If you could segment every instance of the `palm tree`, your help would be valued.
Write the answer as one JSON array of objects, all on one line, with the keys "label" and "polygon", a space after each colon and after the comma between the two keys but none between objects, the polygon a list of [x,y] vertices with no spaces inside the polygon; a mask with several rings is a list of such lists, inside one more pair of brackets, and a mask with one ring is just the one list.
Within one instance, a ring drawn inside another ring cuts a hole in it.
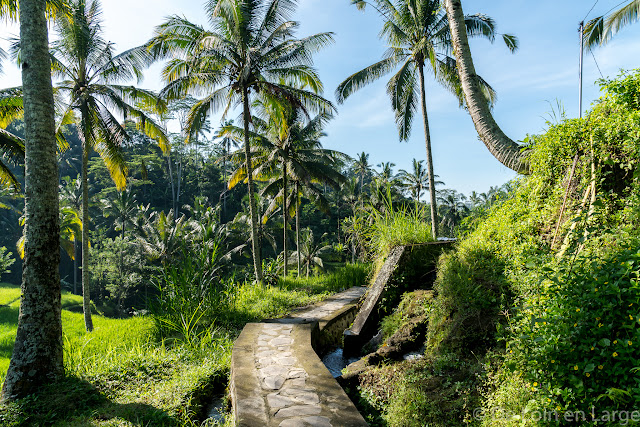
[{"label": "palm tree", "polygon": [[[268,179],[269,182],[261,194],[274,196],[263,217],[264,223],[282,203],[283,225],[283,245],[284,259],[288,259],[288,217],[296,214],[296,246],[300,246],[299,225],[299,211],[300,197],[304,195],[313,200],[325,212],[329,212],[328,203],[319,189],[313,183],[323,182],[336,189],[345,179],[338,170],[340,161],[346,158],[344,154],[323,148],[319,140],[326,135],[322,130],[325,124],[332,116],[321,114],[306,122],[302,111],[275,99],[263,99],[255,103],[255,107],[263,118],[253,117],[253,124],[256,132],[249,135],[253,141],[252,158],[255,167],[254,174],[257,179]],[[237,152],[231,158],[241,164],[229,181],[230,188],[247,177],[241,152]],[[220,135],[234,134],[236,139],[243,138],[243,130],[237,127],[229,126]],[[287,266],[285,262],[283,274],[287,275]]]},{"label": "palm tree", "polygon": [[25,259],[22,278],[22,294],[17,332],[10,364],[2,389],[2,401],[10,400],[30,394],[43,384],[55,381],[64,375],[59,270],[59,221],[58,186],[53,91],[51,79],[51,61],[48,50],[48,36],[44,0],[21,2],[20,33],[23,61],[30,66],[22,68],[25,128],[26,132],[25,155],[26,174],[25,179],[25,213],[27,220],[25,230]]},{"label": "palm tree", "polygon": [[[60,204],[72,208],[77,212],[81,212],[82,206],[82,183],[79,174],[74,180],[69,177],[62,178],[62,184],[59,185],[59,192]],[[77,268],[78,256],[77,249],[78,239],[74,237],[73,244],[74,248],[73,249],[73,289],[74,294],[77,294],[77,276],[78,266]],[[82,232],[80,230],[80,241]],[[80,223],[82,224],[81,218]]]},{"label": "palm tree", "polygon": [[453,237],[454,229],[466,215],[469,210],[465,203],[466,197],[462,194],[454,190],[445,189],[440,191],[438,197],[442,214],[441,225],[448,227],[451,236]]},{"label": "palm tree", "polygon": [[[23,109],[22,88],[9,88],[0,90],[0,150],[3,154],[4,160],[9,160],[10,163],[14,165],[24,162],[24,141],[20,138],[4,129],[13,121],[23,116]],[[15,189],[19,189],[20,185],[17,179],[4,161],[0,160],[0,184],[13,187]]]},{"label": "palm tree", "polygon": [[[463,105],[460,83],[456,71],[457,65],[455,59],[450,56],[452,48],[446,14],[441,11],[441,0],[396,0],[395,4],[388,0],[372,0],[373,5],[383,18],[384,23],[381,35],[385,37],[389,47],[382,60],[348,77],[336,90],[336,98],[340,104],[356,90],[399,67],[398,71],[387,83],[387,92],[390,96],[401,141],[406,141],[410,135],[414,113],[420,108],[423,118],[428,176],[430,184],[431,219],[433,237],[437,237],[437,220],[435,182],[431,148],[431,142],[426,105],[426,94],[424,74],[425,67],[429,67],[437,81],[459,98],[461,106]],[[481,36],[493,41],[496,34],[493,20],[485,15],[478,14],[464,17],[465,35],[474,36]],[[492,88],[478,76],[485,106],[494,101],[495,95]],[[504,35],[505,42],[512,51],[516,49],[517,42],[514,36]],[[367,2],[362,0],[351,0],[354,4],[363,10]]]},{"label": "palm tree", "polygon": [[640,0],[628,0],[624,5],[610,13],[597,17],[591,20],[586,24],[584,32],[584,44],[585,48],[592,48],[598,45],[606,45],[616,33],[626,26],[636,22],[639,18],[640,14]]},{"label": "palm tree", "polygon": [[[409,191],[412,197],[415,201],[416,209],[420,201],[421,194],[423,189],[429,189],[429,182],[427,172],[423,165],[423,160],[418,161],[417,159],[413,159],[412,166],[413,169],[411,173],[401,169],[398,175],[404,181],[403,184]],[[437,180],[434,185],[444,185],[444,182]],[[439,175],[435,175],[436,179]]]},{"label": "palm tree", "polygon": [[135,220],[138,225],[135,228],[137,233],[136,238],[141,245],[147,256],[152,260],[159,260],[163,267],[169,265],[177,255],[186,231],[186,217],[183,215],[176,219],[173,210],[169,210],[168,215],[161,211],[149,213],[149,205],[145,206],[139,206],[139,215]]},{"label": "palm tree", "polygon": [[445,5],[449,23],[451,43],[455,54],[460,85],[466,103],[467,109],[471,117],[479,137],[493,156],[505,166],[519,173],[526,174],[530,173],[527,158],[528,152],[521,146],[505,135],[493,118],[490,108],[487,104],[482,87],[482,81],[476,73],[469,46],[464,16],[460,0],[443,0]]},{"label": "palm tree", "polygon": [[307,228],[303,234],[302,246],[288,258],[288,263],[293,263],[300,255],[303,264],[306,268],[306,277],[309,277],[310,270],[314,265],[322,269],[324,268],[322,256],[326,254],[332,249],[332,245],[326,245],[322,243],[317,243],[315,242],[312,230]]},{"label": "palm tree", "polygon": [[136,52],[127,52],[114,56],[113,45],[101,37],[101,12],[98,0],[70,0],[71,14],[60,14],[55,20],[58,39],[52,43],[52,53],[54,74],[62,80],[58,87],[59,91],[67,95],[68,105],[63,114],[63,123],[77,121],[82,147],[82,221],[84,225],[82,239],[82,272],[83,306],[86,331],[91,331],[93,327],[90,309],[89,272],[88,160],[92,150],[96,150],[105,163],[118,189],[123,189],[126,184],[127,167],[120,147],[123,142],[129,139],[129,135],[110,110],[117,111],[126,118],[137,120],[140,128],[151,137],[158,138],[161,147],[166,148],[168,141],[162,129],[143,111],[133,106],[138,103],[148,106],[157,104],[157,99],[152,92],[130,86],[119,85],[115,82],[141,77],[141,69],[144,65],[144,58]]},{"label": "palm tree", "polygon": [[[245,137],[244,144],[251,223],[254,270],[256,280],[261,281],[262,275],[258,243],[258,219],[253,184],[253,165],[251,161],[249,130],[252,119],[250,110],[251,98],[258,92],[286,100],[303,109],[327,113],[334,110],[333,106],[319,95],[322,90],[322,85],[316,72],[312,67],[312,53],[331,42],[331,33],[322,33],[299,39],[293,36],[298,23],[288,20],[296,5],[295,0],[208,0],[204,8],[214,28],[209,31],[190,22],[186,18],[173,16],[157,28],[153,39],[148,43],[147,48],[156,59],[171,58],[163,73],[167,84],[161,93],[169,99],[181,98],[187,94],[202,94],[207,95],[192,107],[187,118],[187,142],[196,133],[212,111],[222,108],[224,117],[232,107],[241,106]],[[306,85],[311,90],[297,89]]]},{"label": "palm tree", "polygon": [[361,205],[363,202],[362,197],[364,181],[364,177],[369,174],[371,170],[371,166],[369,163],[369,154],[364,152],[363,152],[358,155],[358,158],[354,162],[353,167],[356,172],[360,177],[360,186],[359,191],[361,199]]},{"label": "palm tree", "polygon": [[128,189],[125,189],[120,191],[116,191],[115,197],[101,200],[103,208],[103,216],[107,218],[111,216],[115,218],[114,224],[113,225],[115,230],[120,229],[122,243],[120,251],[120,274],[122,275],[124,266],[123,247],[125,240],[125,232],[127,224],[133,224],[138,210],[135,198]]}]

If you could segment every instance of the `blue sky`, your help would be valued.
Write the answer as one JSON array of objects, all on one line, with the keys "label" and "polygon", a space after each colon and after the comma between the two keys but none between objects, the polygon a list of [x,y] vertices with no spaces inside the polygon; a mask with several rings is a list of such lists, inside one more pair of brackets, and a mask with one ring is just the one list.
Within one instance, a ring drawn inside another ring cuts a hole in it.
[{"label": "blue sky", "polygon": [[[497,90],[498,100],[494,112],[497,121],[510,138],[521,140],[528,134],[541,133],[555,100],[562,102],[569,117],[578,116],[578,26],[596,0],[530,1],[520,0],[462,1],[466,13],[484,13],[494,18],[499,32],[515,34],[520,39],[520,49],[512,55],[504,45],[480,39],[472,41],[471,47],[477,71]],[[427,77],[427,101],[432,139],[435,172],[447,186],[468,194],[473,190],[483,192],[493,185],[500,185],[516,175],[495,160],[478,139],[471,120],[452,95],[440,88],[434,80]],[[409,169],[413,158],[425,159],[425,151],[421,117],[416,116],[410,141],[400,144],[385,87],[388,77],[357,92],[338,107],[338,115],[328,126],[325,147],[342,151],[352,156],[363,151],[370,153],[370,161],[374,166],[382,162],[394,162],[396,169]],[[361,13],[346,0],[301,0],[294,19],[301,22],[299,36],[326,31],[334,32],[335,43],[316,56],[316,64],[324,83],[326,97],[333,101],[335,87],[347,76],[380,59],[385,46],[378,38],[381,22],[373,8]],[[154,28],[166,15],[179,14],[206,25],[201,1],[137,0],[107,0],[102,2],[106,37],[121,51],[145,42]],[[603,76],[612,78],[622,69],[640,68],[640,23],[626,28],[607,46],[593,50]],[[592,83],[601,76],[591,55],[588,51],[585,55],[584,82],[584,108],[600,95],[598,87]],[[11,64],[6,63],[1,87],[20,85],[19,71]],[[141,87],[160,89],[159,66],[154,66],[148,72]],[[604,13],[618,4],[621,0],[599,0],[589,17]],[[17,27],[5,27],[0,35],[17,34]],[[212,122],[215,126],[219,120],[214,115]]]}]

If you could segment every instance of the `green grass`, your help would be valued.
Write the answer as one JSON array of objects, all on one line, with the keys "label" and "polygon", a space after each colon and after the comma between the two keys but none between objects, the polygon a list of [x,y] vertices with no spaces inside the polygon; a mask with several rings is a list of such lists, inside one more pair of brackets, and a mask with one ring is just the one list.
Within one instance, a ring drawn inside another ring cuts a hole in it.
[{"label": "green grass", "polygon": [[[260,286],[247,283],[237,285],[225,308],[213,324],[190,345],[179,339],[161,339],[156,328],[157,323],[151,315],[122,319],[112,319],[97,314],[93,316],[94,332],[85,333],[82,312],[77,312],[82,303],[82,297],[65,293],[62,298],[62,314],[66,377],[62,381],[45,388],[38,394],[0,407],[0,426],[54,425],[59,426],[165,426],[200,425],[204,410],[214,396],[224,395],[233,341],[246,322],[281,316],[297,306],[310,304],[348,287],[366,284],[369,265],[357,264],[343,267],[323,276],[296,279],[292,278],[280,279],[276,286]],[[6,375],[17,327],[20,288],[0,283],[0,301],[11,301],[11,306],[0,306],[0,380]]]}]

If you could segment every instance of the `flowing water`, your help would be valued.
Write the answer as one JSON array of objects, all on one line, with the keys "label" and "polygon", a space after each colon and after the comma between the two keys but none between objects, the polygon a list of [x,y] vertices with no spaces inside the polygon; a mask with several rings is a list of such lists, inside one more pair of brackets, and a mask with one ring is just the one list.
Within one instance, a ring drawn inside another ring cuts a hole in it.
[{"label": "flowing water", "polygon": [[215,396],[212,403],[208,406],[207,410],[207,414],[208,418],[219,424],[217,425],[224,425],[226,415],[225,400],[223,395]]},{"label": "flowing water", "polygon": [[343,353],[343,349],[339,347],[333,350],[325,355],[322,359],[322,361],[325,365],[334,378],[339,377],[343,368],[352,363],[360,359],[358,358],[344,358]]}]

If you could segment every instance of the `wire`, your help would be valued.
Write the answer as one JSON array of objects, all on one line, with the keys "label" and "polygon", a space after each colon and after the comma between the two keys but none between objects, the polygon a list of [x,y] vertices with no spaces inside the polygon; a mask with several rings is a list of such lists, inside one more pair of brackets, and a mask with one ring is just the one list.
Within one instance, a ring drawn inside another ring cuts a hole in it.
[{"label": "wire", "polygon": [[600,0],[596,0],[592,7],[591,8],[585,16],[582,21],[583,23],[589,15],[593,10],[599,1]]},{"label": "wire", "polygon": [[602,73],[598,63],[592,50],[589,47],[589,52],[590,52],[592,56],[598,70],[602,78],[604,79],[603,73]]},{"label": "wire", "polygon": [[624,3],[628,2],[630,0],[623,0],[615,6],[609,9],[603,16],[607,15],[616,8]]}]

